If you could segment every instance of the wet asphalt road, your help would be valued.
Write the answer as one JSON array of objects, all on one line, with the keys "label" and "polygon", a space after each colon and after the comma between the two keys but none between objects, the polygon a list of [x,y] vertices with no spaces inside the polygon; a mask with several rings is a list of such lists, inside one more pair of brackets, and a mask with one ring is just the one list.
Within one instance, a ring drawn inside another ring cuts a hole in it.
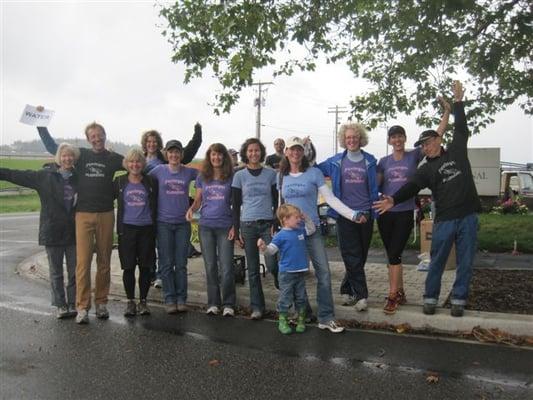
[{"label": "wet asphalt road", "polygon": [[[480,344],[456,340],[352,330],[340,335],[333,335],[311,327],[304,335],[281,336],[272,321],[253,322],[243,318],[208,317],[198,312],[169,317],[158,307],[152,307],[152,316],[126,320],[122,315],[124,303],[116,301],[110,303],[111,319],[98,322],[91,313],[91,324],[80,327],[71,320],[56,321],[49,305],[48,283],[29,280],[14,273],[16,265],[28,256],[40,250],[35,241],[38,217],[34,215],[0,217],[0,394],[2,399],[92,399],[177,398],[195,399],[216,398],[256,399],[286,397],[294,398],[393,399],[533,399],[533,350]],[[428,383],[426,379],[430,370],[439,377],[438,383]]]}]

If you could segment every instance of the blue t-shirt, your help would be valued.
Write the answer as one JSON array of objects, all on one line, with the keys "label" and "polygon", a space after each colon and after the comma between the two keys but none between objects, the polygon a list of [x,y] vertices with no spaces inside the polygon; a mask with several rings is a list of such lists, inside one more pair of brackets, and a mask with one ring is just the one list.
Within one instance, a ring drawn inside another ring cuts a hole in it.
[{"label": "blue t-shirt", "polygon": [[175,172],[171,170],[168,164],[163,164],[157,166],[148,173],[158,180],[158,204],[157,221],[174,224],[182,223],[186,222],[185,215],[189,207],[189,186],[191,181],[195,180],[198,173],[196,169],[187,167],[180,165],[179,170]]},{"label": "blue t-shirt", "polygon": [[305,233],[304,229],[292,229],[284,228],[275,234],[271,242],[271,244],[278,248],[280,256],[279,267],[279,272],[300,272],[308,270],[308,260],[305,239]]},{"label": "blue t-shirt", "polygon": [[[377,168],[378,173],[383,174],[383,182],[381,188],[381,192],[386,195],[391,196],[395,194],[415,173],[419,162],[423,156],[420,147],[411,151],[406,151],[401,160],[395,160],[392,154],[380,159]],[[413,210],[415,207],[415,202],[414,197],[394,206],[389,212],[400,211],[404,211]]]},{"label": "blue t-shirt", "polygon": [[129,182],[126,186],[123,193],[123,204],[124,208],[123,219],[123,223],[138,226],[145,226],[153,224],[151,213],[149,205],[148,192],[142,183],[133,183]]},{"label": "blue t-shirt", "polygon": [[282,187],[280,193],[286,203],[296,206],[304,213],[310,217],[314,224],[318,226],[320,223],[317,207],[318,193],[318,188],[324,185],[325,181],[323,173],[318,168],[310,167],[304,172],[297,176],[287,175],[283,176]]},{"label": "blue t-shirt", "polygon": [[262,168],[261,172],[257,177],[252,175],[246,168],[236,172],[231,186],[242,190],[242,202],[241,221],[248,222],[262,219],[267,220],[273,220],[273,215],[272,187],[276,182],[276,172],[268,168]]},{"label": "blue t-shirt", "polygon": [[232,224],[231,199],[231,178],[225,181],[213,180],[205,182],[200,174],[196,180],[196,188],[202,190],[202,201],[200,211],[200,215],[199,224],[205,226],[213,228],[229,228]]}]

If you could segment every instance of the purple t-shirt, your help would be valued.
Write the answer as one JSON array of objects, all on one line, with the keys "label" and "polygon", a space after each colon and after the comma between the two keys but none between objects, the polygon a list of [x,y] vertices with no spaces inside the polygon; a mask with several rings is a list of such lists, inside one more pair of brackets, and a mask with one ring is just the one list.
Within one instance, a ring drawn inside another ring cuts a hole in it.
[{"label": "purple t-shirt", "polygon": [[[377,168],[378,173],[383,174],[383,182],[381,186],[381,192],[386,195],[391,196],[397,192],[409,179],[416,172],[417,166],[422,156],[421,152],[418,148],[414,150],[405,152],[401,160],[394,160],[393,155],[389,155],[380,159]],[[394,206],[390,211],[404,211],[413,210],[415,207],[415,202],[414,197],[408,200]]]},{"label": "purple t-shirt", "polygon": [[232,224],[231,197],[231,186],[232,180],[230,177],[227,181],[213,180],[205,182],[200,175],[196,180],[196,189],[202,189],[202,201],[200,211],[200,215],[199,224],[207,227],[216,228],[229,228]]},{"label": "purple t-shirt", "polygon": [[367,172],[366,168],[366,164],[364,159],[358,162],[354,162],[345,157],[342,161],[341,166],[341,201],[354,210],[370,210],[371,206],[371,202],[369,193]]},{"label": "purple t-shirt", "polygon": [[73,204],[74,196],[75,195],[74,188],[69,184],[67,180],[65,180],[64,187],[63,197],[65,208],[69,213],[71,209]]},{"label": "purple t-shirt", "polygon": [[138,226],[145,226],[153,224],[149,203],[148,193],[142,183],[133,183],[129,182],[126,186],[123,193],[123,223]]},{"label": "purple t-shirt", "polygon": [[158,202],[158,206],[157,221],[162,222],[176,224],[186,222],[185,215],[189,207],[189,186],[191,181],[195,180],[198,173],[196,169],[187,167],[180,165],[178,172],[171,171],[167,163],[157,166],[148,173],[159,181]]}]

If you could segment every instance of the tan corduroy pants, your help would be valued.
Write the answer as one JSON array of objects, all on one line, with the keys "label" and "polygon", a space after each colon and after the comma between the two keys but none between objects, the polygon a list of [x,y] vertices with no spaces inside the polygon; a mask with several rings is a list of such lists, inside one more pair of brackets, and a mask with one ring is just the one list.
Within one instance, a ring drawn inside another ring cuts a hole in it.
[{"label": "tan corduroy pants", "polygon": [[76,283],[77,287],[76,296],[76,308],[79,310],[83,309],[89,310],[91,306],[91,266],[93,253],[96,249],[96,261],[97,267],[95,281],[95,304],[106,304],[107,302],[110,285],[110,262],[113,237],[114,215],[113,211],[99,213],[85,212],[77,212],[75,220],[76,226],[76,249],[77,253],[76,276]]}]

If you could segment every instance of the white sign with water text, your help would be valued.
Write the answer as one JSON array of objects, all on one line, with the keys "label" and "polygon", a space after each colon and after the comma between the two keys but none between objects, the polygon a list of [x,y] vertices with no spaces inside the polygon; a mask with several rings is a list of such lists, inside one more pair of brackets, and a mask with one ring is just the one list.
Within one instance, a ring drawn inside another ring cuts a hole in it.
[{"label": "white sign with water text", "polygon": [[52,110],[43,109],[42,111],[38,111],[36,107],[30,105],[26,105],[20,118],[20,122],[28,125],[37,126],[43,127],[48,126],[55,112]]}]

